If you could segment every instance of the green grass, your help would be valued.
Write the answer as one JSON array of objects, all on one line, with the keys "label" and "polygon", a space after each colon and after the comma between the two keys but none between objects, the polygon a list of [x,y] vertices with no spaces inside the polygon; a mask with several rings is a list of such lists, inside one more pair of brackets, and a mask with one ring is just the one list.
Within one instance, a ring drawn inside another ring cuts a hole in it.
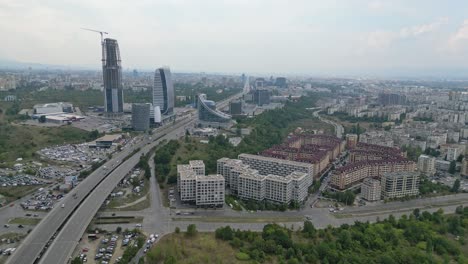
[{"label": "green grass", "polygon": [[20,198],[35,191],[41,187],[43,187],[39,185],[29,185],[31,186],[26,186],[6,187],[0,187],[0,194],[4,196],[5,196],[6,200],[8,203],[15,200]]},{"label": "green grass", "polygon": [[71,126],[55,127],[40,127],[5,123],[0,126],[0,161],[13,161],[20,157],[24,159],[31,159],[39,157],[37,156],[36,151],[47,146],[60,145],[70,143],[79,143],[91,140],[90,139],[90,132],[85,131]]},{"label": "green grass", "polygon": [[311,130],[320,129],[324,130],[325,135],[326,134],[334,134],[334,126],[321,121],[317,118],[311,118],[309,119],[302,119],[292,123],[289,127],[290,127],[290,130],[294,130],[295,128],[300,127],[306,130]]},{"label": "green grass", "polygon": [[25,237],[27,235],[13,232],[8,232],[10,233],[5,233],[0,235],[0,240],[5,239],[21,239]]},{"label": "green grass", "polygon": [[236,252],[227,242],[215,239],[214,233],[198,233],[195,237],[191,238],[182,233],[177,234],[171,234],[161,238],[157,245],[152,248],[146,257],[146,263],[164,263],[170,257],[174,258],[178,264],[199,263],[222,263],[226,264],[245,263],[237,260],[236,257]]},{"label": "green grass", "polygon": [[106,209],[106,211],[140,211],[150,207],[150,203],[151,205],[149,194],[147,194],[146,197],[146,199],[142,200],[142,201],[130,206],[122,208],[117,208],[111,209],[113,208]]},{"label": "green grass", "polygon": [[173,220],[176,221],[199,222],[209,222],[232,223],[268,223],[297,222],[301,222],[305,219],[302,217],[271,217],[267,218],[255,217],[198,217],[200,218],[194,217],[186,217],[188,218],[180,217],[174,217]]},{"label": "green grass", "polygon": [[36,225],[42,220],[39,218],[31,218],[21,217],[17,217],[17,218],[10,219],[8,223],[11,224],[32,225]]}]

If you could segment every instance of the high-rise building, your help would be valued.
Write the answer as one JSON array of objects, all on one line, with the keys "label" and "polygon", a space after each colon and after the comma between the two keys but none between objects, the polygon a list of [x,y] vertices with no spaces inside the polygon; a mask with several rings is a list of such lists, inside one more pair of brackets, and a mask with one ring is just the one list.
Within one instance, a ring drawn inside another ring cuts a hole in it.
[{"label": "high-rise building", "polygon": [[414,196],[419,194],[419,173],[413,172],[389,172],[382,175],[381,181],[382,195],[384,199],[393,198],[399,198],[407,196]]},{"label": "high-rise building", "polygon": [[241,115],[242,113],[242,101],[238,100],[239,101],[231,101],[229,105],[229,110],[231,115]]},{"label": "high-rise building", "polygon": [[116,39],[105,38],[103,44],[103,75],[105,106],[105,112],[112,113],[123,113],[123,89],[122,82],[121,65],[121,61],[118,43]]},{"label": "high-rise building", "polygon": [[153,91],[153,106],[155,107],[159,106],[162,115],[172,115],[174,111],[174,90],[171,73],[169,68],[158,68],[155,72],[154,78]]},{"label": "high-rise building", "polygon": [[424,174],[429,176],[434,174],[436,172],[435,165],[435,158],[427,155],[420,155],[418,159],[418,171],[419,171]]},{"label": "high-rise building", "polygon": [[254,99],[255,103],[259,106],[270,104],[270,91],[265,89],[258,89],[254,91]]},{"label": "high-rise building", "polygon": [[366,200],[369,201],[375,201],[380,200],[381,194],[381,188],[380,181],[376,179],[370,178],[366,178],[361,185],[361,197]]},{"label": "high-rise building", "polygon": [[132,128],[136,131],[145,131],[149,129],[150,125],[149,126],[150,116],[150,104],[147,104],[141,103],[139,104],[132,104]]},{"label": "high-rise building", "polygon": [[285,77],[277,77],[275,82],[275,86],[282,88],[286,88],[287,86],[287,81]]}]

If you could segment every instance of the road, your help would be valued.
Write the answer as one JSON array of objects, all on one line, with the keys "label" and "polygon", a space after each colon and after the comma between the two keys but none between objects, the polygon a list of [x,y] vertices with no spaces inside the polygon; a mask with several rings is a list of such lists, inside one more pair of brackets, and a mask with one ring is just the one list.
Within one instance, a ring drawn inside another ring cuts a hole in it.
[{"label": "road", "polygon": [[319,118],[319,120],[326,123],[334,126],[336,135],[338,138],[342,138],[342,137],[344,133],[344,128],[342,125],[332,121],[324,118],[319,115],[319,112],[323,109],[319,109],[319,110],[313,112],[313,115],[318,118]]},{"label": "road", "polygon": [[[39,257],[41,263],[66,263],[70,257],[81,236],[100,207],[110,193],[117,184],[137,163],[141,154],[144,154],[157,144],[163,140],[170,140],[181,136],[184,134],[186,126],[192,124],[195,120],[192,115],[178,120],[173,124],[157,130],[158,135],[168,133],[158,140],[152,142],[147,138],[138,144],[131,147],[126,148],[91,174],[75,188],[62,200],[61,205],[57,206],[48,214],[44,218],[25,239],[9,259],[7,263],[21,264],[39,263]],[[120,163],[126,156],[139,147],[143,148],[140,151],[124,162]],[[227,105],[231,99],[241,96],[241,93],[227,99],[219,103],[219,106]],[[54,236],[55,238],[51,244],[50,242]],[[57,233],[61,228],[61,232]]]}]

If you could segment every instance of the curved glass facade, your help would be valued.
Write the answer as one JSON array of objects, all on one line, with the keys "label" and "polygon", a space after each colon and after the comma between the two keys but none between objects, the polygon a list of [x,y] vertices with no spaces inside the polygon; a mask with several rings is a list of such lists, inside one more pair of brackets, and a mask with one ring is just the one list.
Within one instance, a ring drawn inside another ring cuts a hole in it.
[{"label": "curved glass facade", "polygon": [[174,89],[170,69],[168,68],[160,68],[155,71],[153,90],[153,107],[159,106],[161,111],[161,115],[169,115],[173,114],[174,108]]},{"label": "curved glass facade", "polygon": [[216,110],[216,106],[214,102],[206,99],[206,95],[204,94],[199,94],[198,96],[198,100],[197,104],[199,120],[201,121],[210,122],[226,123],[230,121],[231,120],[231,116],[220,111]]}]

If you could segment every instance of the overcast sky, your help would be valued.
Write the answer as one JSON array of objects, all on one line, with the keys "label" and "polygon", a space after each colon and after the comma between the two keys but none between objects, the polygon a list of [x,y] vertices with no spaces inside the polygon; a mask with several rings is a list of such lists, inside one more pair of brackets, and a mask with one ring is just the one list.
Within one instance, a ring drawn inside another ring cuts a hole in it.
[{"label": "overcast sky", "polygon": [[152,69],[161,65],[169,65],[174,71],[253,73],[342,74],[363,74],[388,71],[415,72],[449,71],[453,69],[468,69],[468,0],[442,0],[336,0],[284,0],[136,0],[128,1],[106,0],[0,0],[0,59],[50,64],[91,66],[98,68],[100,64],[100,46],[98,34],[81,30],[81,27],[100,29],[109,32],[108,36],[118,40],[124,68]]}]

